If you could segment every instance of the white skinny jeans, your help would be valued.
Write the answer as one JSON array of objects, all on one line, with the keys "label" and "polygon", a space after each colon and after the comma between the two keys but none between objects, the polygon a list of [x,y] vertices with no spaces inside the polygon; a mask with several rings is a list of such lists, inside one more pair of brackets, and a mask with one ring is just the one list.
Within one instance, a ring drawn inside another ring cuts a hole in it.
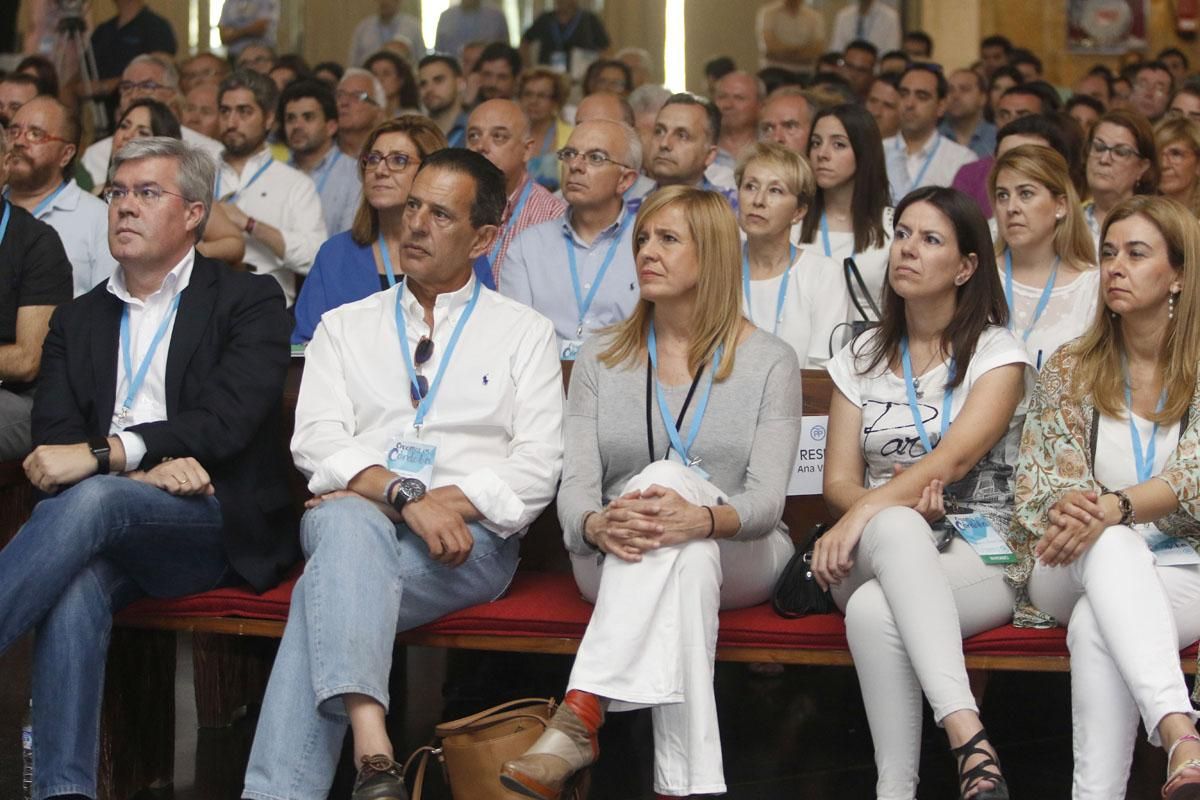
[{"label": "white skinny jeans", "polygon": [[937,552],[932,527],[913,509],[893,506],[878,513],[867,526],[854,554],[854,565],[849,576],[831,590],[836,604],[845,612],[847,636],[858,676],[873,741],[878,775],[876,793],[879,800],[911,800],[915,797],[919,769],[923,689],[938,723],[954,711],[978,710],[968,683],[961,639],[1011,622],[1015,593],[1005,580],[1002,566],[986,565],[964,540],[956,536],[944,552]]},{"label": "white skinny jeans", "polygon": [[1200,638],[1200,566],[1157,566],[1141,535],[1127,526],[1111,526],[1079,559],[1064,567],[1035,566],[1029,586],[1032,603],[1067,625],[1067,639],[1071,657],[1071,675],[1074,761],[1073,792],[1074,800],[1120,800],[1125,797],[1138,721],[1142,720],[1152,744],[1161,746],[1157,726],[1168,713],[1185,713],[1195,718],[1180,666],[1179,650]]},{"label": "white skinny jeans", "polygon": [[[642,562],[627,562],[615,557],[572,556],[573,573],[584,597],[596,605],[578,652],[568,687],[610,699],[610,712],[651,707],[655,750],[655,791],[667,795],[714,794],[726,792],[712,675],[720,609],[745,607],[766,601],[794,549],[789,536],[777,531],[752,542],[700,540],[643,554]],[[720,490],[681,464],[658,460],[629,481],[622,493],[656,484],[673,489],[694,505],[714,505],[724,496]]]}]

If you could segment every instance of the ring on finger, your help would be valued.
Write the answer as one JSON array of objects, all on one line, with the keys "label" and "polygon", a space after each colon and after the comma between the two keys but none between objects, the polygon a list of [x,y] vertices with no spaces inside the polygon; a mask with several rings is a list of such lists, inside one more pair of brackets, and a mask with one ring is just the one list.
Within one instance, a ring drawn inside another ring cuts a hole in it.
[{"label": "ring on finger", "polygon": [[182,486],[186,485],[190,482],[189,478],[185,477],[181,479],[179,476],[173,476],[177,483]]}]

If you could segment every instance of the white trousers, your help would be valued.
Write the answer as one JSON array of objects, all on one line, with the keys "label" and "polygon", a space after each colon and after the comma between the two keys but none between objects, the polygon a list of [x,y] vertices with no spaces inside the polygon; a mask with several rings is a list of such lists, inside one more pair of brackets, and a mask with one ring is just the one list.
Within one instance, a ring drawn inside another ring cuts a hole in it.
[{"label": "white trousers", "polygon": [[1074,765],[1073,790],[1074,800],[1119,800],[1125,796],[1139,716],[1152,744],[1162,745],[1156,727],[1168,713],[1185,713],[1195,718],[1180,666],[1179,650],[1200,638],[1200,566],[1157,566],[1141,534],[1126,526],[1110,526],[1083,556],[1065,567],[1035,566],[1029,586],[1032,603],[1067,625],[1067,638],[1070,651]]},{"label": "white trousers", "polygon": [[986,565],[965,541],[956,536],[943,553],[937,551],[931,526],[915,511],[901,506],[884,509],[868,524],[854,554],[854,565],[849,576],[832,590],[834,601],[845,613],[848,640],[857,672],[873,741],[878,775],[876,791],[879,800],[913,800],[918,780],[924,690],[938,724],[953,711],[978,710],[968,682],[961,639],[1011,622],[1015,594],[1004,578],[1003,566]]},{"label": "white trousers", "polygon": [[[755,541],[701,540],[645,553],[641,562],[627,562],[615,557],[571,556],[575,578],[584,597],[596,605],[577,655],[568,687],[610,699],[610,712],[651,706],[655,749],[655,791],[669,795],[713,794],[726,792],[713,684],[713,667],[720,609],[745,607],[766,601],[794,549],[789,536],[777,531]],[[673,489],[694,505],[714,505],[724,497],[719,489],[679,463],[657,460],[628,482],[622,493],[656,484]]]}]

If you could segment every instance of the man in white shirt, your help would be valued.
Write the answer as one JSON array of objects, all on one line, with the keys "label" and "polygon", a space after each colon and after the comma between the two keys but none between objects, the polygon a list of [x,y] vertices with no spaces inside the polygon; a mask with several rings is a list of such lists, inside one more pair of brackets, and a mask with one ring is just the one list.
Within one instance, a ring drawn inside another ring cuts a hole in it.
[{"label": "man in white shirt", "polygon": [[811,72],[816,59],[826,50],[825,22],[822,15],[803,0],[776,0],[761,7],[756,17],[756,35],[760,56],[760,67],[779,67],[794,71]]},{"label": "man in white shirt", "polygon": [[409,41],[413,48],[413,60],[419,59],[426,51],[420,21],[412,15],[401,12],[399,0],[378,0],[378,13],[365,18],[356,26],[353,35],[347,63],[348,66],[362,66],[367,57],[380,50],[388,43],[401,36]]},{"label": "man in white shirt", "polygon": [[505,258],[502,293],[539,311],[554,322],[561,360],[573,360],[586,337],[596,330],[627,318],[640,296],[632,246],[633,215],[626,210],[623,195],[633,184],[641,167],[641,146],[635,130],[627,124],[605,120],[578,123],[561,152],[564,170],[563,197],[569,204],[566,216],[528,228],[515,239]]},{"label": "man in white shirt", "polygon": [[9,200],[51,226],[58,233],[72,265],[74,296],[79,296],[110,276],[117,265],[108,248],[108,210],[104,202],[82,191],[73,178],[80,128],[77,118],[55,98],[40,95],[21,106],[13,117],[7,133],[11,144],[9,156]]},{"label": "man in white shirt", "polygon": [[938,133],[937,125],[947,106],[948,83],[939,68],[924,64],[913,64],[902,76],[899,90],[901,105],[899,133],[883,142],[888,175],[893,201],[897,203],[913,189],[929,185],[950,186],[959,168],[978,159],[972,151]]},{"label": "man in white shirt", "polygon": [[294,303],[296,292],[295,276],[307,274],[320,246],[327,237],[320,198],[313,180],[298,170],[274,159],[267,143],[268,135],[274,126],[277,90],[270,78],[248,70],[237,70],[220,84],[219,111],[224,149],[219,162],[215,187],[215,198],[235,225],[242,229],[246,238],[245,263],[260,274],[269,274],[281,284],[289,307]]},{"label": "man in white shirt", "polygon": [[307,567],[292,596],[292,608],[260,716],[242,797],[262,800],[294,796],[289,787],[301,786],[309,796],[324,796],[330,787],[348,724],[351,730],[358,773],[353,798],[407,797],[384,722],[394,635],[464,607],[492,600],[503,593],[515,571],[520,536],[554,496],[562,462],[563,392],[552,324],[535,311],[483,288],[473,276],[472,264],[496,235],[506,200],[504,175],[480,154],[448,148],[425,158],[415,177],[404,216],[399,265],[406,278],[391,289],[325,313],[308,348],[291,449],[314,497],[300,527]]},{"label": "man in white shirt", "polygon": [[832,51],[841,51],[854,39],[870,41],[880,53],[901,49],[901,25],[899,15],[895,9],[878,0],[858,0],[852,2],[840,11],[835,18],[830,46]]},{"label": "man in white shirt", "polygon": [[195,252],[212,202],[213,162],[206,154],[176,139],[150,136],[122,147],[109,190],[109,244],[120,265],[110,281],[54,311],[46,338],[32,420],[35,449],[24,463],[27,478],[46,496],[0,556],[0,650],[36,627],[32,685],[38,754],[33,790],[35,797],[95,798],[105,657],[114,614],[141,596],[174,597],[247,581],[260,593],[276,583],[298,556],[286,471],[278,453],[290,324],[278,286],[268,279],[232,270]]},{"label": "man in white shirt", "polygon": [[337,113],[333,90],[323,82],[309,79],[294,82],[283,91],[279,105],[284,115],[284,135],[291,153],[291,164],[304,172],[315,182],[322,206],[327,235],[332,236],[350,229],[361,199],[362,188],[357,159],[344,155],[335,144],[337,129]]},{"label": "man in white shirt", "polygon": [[[169,105],[178,117],[181,112],[178,71],[171,62],[152,54],[144,54],[134,58],[124,70],[118,87],[120,97],[117,116],[134,100],[144,97],[155,99]],[[112,153],[112,136],[97,141],[85,150],[81,162],[96,186],[102,186],[107,178],[107,172]],[[220,156],[221,143],[185,126],[181,126],[183,141],[200,147],[215,157]]]}]

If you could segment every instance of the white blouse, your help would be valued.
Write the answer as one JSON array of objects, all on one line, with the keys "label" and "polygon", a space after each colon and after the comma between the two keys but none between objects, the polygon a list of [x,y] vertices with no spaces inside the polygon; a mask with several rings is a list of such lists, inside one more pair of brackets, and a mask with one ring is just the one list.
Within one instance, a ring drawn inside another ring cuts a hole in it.
[{"label": "white blouse", "polygon": [[[1084,334],[1093,322],[1099,303],[1099,269],[1091,269],[1077,275],[1070,283],[1056,283],[1043,313],[1030,333],[1024,344],[1031,361],[1038,370],[1060,346]],[[1011,328],[1019,341],[1033,322],[1035,312],[1041,299],[1044,287],[1031,286],[1014,279]],[[1004,281],[1003,259],[1001,259],[1000,274],[1002,285]]]},{"label": "white blouse", "polygon": [[[813,247],[821,254],[831,258],[837,263],[840,272],[845,258],[849,257],[853,258],[876,305],[881,305],[883,285],[887,278],[887,269],[893,234],[893,208],[887,207],[882,212],[882,224],[884,231],[884,240],[881,245],[862,252],[855,252],[853,232],[829,231],[829,250],[825,249],[822,235],[818,229],[813,242],[803,246]],[[860,318],[856,309],[850,303],[848,310],[856,321]],[[799,243],[799,234],[800,226],[796,226],[793,233],[793,240]],[[864,309],[870,314],[870,307],[859,297]],[[845,286],[845,280],[843,276],[839,281]],[[858,294],[856,285],[854,293]]]},{"label": "white blouse", "polygon": [[[749,295],[743,298],[743,309],[749,319],[758,327],[781,338],[795,350],[802,368],[820,368],[848,341],[849,327],[844,325],[847,318],[849,304],[839,262],[821,255],[814,245],[805,245],[795,263],[781,275],[768,279],[751,281]],[[788,284],[782,313],[776,317],[781,283],[786,280]]]}]

